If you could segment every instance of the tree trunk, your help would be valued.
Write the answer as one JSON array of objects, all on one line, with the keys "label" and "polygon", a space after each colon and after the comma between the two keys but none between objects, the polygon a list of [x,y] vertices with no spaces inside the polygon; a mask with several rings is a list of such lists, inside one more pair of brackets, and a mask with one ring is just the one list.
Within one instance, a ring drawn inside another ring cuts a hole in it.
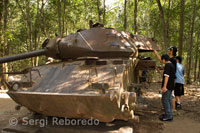
[{"label": "tree trunk", "polygon": [[184,8],[185,0],[181,0],[181,4],[180,5],[181,9],[180,16],[180,22],[179,37],[179,42],[178,55],[181,56],[182,56],[183,43],[183,39],[184,27]]},{"label": "tree trunk", "polygon": [[197,77],[197,70],[198,56],[198,50],[196,49],[195,61],[194,72],[194,83],[196,81]]},{"label": "tree trunk", "polygon": [[124,0],[124,31],[128,30],[127,29],[127,12],[126,14],[127,11],[127,7],[126,9],[127,5],[127,0]]},{"label": "tree trunk", "polygon": [[199,36],[200,34],[198,34],[197,40],[197,44],[195,50],[196,55],[195,56],[195,60],[194,73],[194,83],[197,79],[197,74],[198,76],[197,72],[198,58],[199,52],[198,54],[199,48]]},{"label": "tree trunk", "polygon": [[63,19],[62,32],[62,36],[64,36],[65,32],[65,16],[66,4],[66,0],[63,0],[64,4],[63,11],[63,17],[62,21]]},{"label": "tree trunk", "polygon": [[[84,10],[85,14],[86,14],[88,13],[88,6],[86,2],[86,0],[83,0],[84,7],[87,9]],[[88,15],[84,15],[84,21],[87,22],[88,22],[88,17],[86,16]],[[89,25],[87,23],[84,23],[84,28],[85,28]],[[87,7],[87,8],[86,8],[86,7]]]},{"label": "tree trunk", "polygon": [[[3,0],[0,0],[0,55],[2,58],[3,54],[3,47],[2,49],[3,45],[3,34],[2,36],[3,30]],[[3,85],[3,81],[1,76],[0,78],[0,82],[1,81],[0,85],[0,89],[1,89],[1,85]],[[1,64],[0,72],[4,71],[3,70],[3,64]]]},{"label": "tree trunk", "polygon": [[105,18],[106,20],[106,9],[105,0],[103,0],[103,9],[104,7],[103,14],[103,22],[105,26],[105,20],[106,22]]},{"label": "tree trunk", "polygon": [[138,4],[138,0],[135,0],[134,14],[134,33],[137,34],[137,28],[138,30],[137,25],[137,10]]},{"label": "tree trunk", "polygon": [[0,52],[1,55],[0,56],[3,56],[2,49],[3,44],[2,46],[3,38],[3,34],[2,36],[3,32],[3,0],[0,0],[0,46],[1,52],[0,50],[1,54]]},{"label": "tree trunk", "polygon": [[[37,12],[35,22],[35,26],[34,30],[35,28],[34,32],[35,38],[34,36],[35,40],[35,49],[36,51],[39,47],[40,40],[41,30],[41,25],[40,25],[42,13],[40,12],[40,8],[39,7],[40,3],[39,0],[37,0]],[[35,64],[33,65],[38,66],[38,62],[39,58],[38,56],[36,57],[35,58]],[[43,7],[44,6],[41,6],[41,11]]]},{"label": "tree trunk", "polygon": [[171,4],[171,0],[169,0],[168,3],[168,8],[166,22],[166,27],[167,33],[168,43],[170,44],[169,30],[170,26],[170,12]]},{"label": "tree trunk", "polygon": [[[186,49],[189,49],[189,45],[188,45],[190,42],[190,36],[191,30],[190,32],[191,28],[190,27],[191,23],[191,19],[189,22],[188,30],[189,28],[186,39],[184,40],[186,40],[185,47]],[[189,73],[188,72],[189,64],[189,52],[188,50],[187,50],[186,54],[187,53],[186,57],[185,66],[184,71],[185,69],[185,74]]]},{"label": "tree trunk", "polygon": [[[30,50],[30,46],[28,45],[29,31],[28,33],[29,27],[28,15],[25,13],[27,13],[26,9],[27,11],[27,3],[23,3],[25,6],[26,4],[25,9],[21,7],[20,2],[17,0],[16,1],[16,3],[21,11],[22,14],[24,19],[23,20],[25,26],[26,32],[27,30],[26,39],[26,45],[27,43],[26,47],[27,45],[26,49],[29,51]],[[19,49],[18,54],[20,51]]]},{"label": "tree trunk", "polygon": [[49,37],[51,36],[47,33],[46,24],[45,15],[44,11],[44,7],[45,5],[44,0],[42,0],[41,14],[42,19],[43,31],[46,38],[46,36]]},{"label": "tree trunk", "polygon": [[197,78],[199,82],[200,80],[200,56],[199,58],[199,62],[198,66],[199,64],[198,69],[198,77]]},{"label": "tree trunk", "polygon": [[164,14],[162,6],[160,2],[160,0],[156,0],[159,8],[161,21],[162,23],[163,37],[165,50],[167,51],[167,50],[169,46],[167,35],[167,28],[164,16]]},{"label": "tree trunk", "polygon": [[[26,14],[27,17],[26,17],[28,25],[29,33],[29,39],[30,47],[29,51],[33,51],[33,44],[32,29],[32,18],[31,20],[32,16],[31,18],[30,7],[30,1],[28,1],[26,6],[26,10],[27,14],[26,12],[27,16]],[[34,58],[32,57],[31,59],[32,65],[33,67],[35,63],[34,62]]]},{"label": "tree trunk", "polygon": [[57,4],[58,16],[58,32],[59,36],[62,36],[61,29],[61,0],[57,0]]},{"label": "tree trunk", "polygon": [[98,21],[101,22],[101,15],[100,8],[100,4],[99,0],[97,0],[96,3],[97,3],[97,7],[98,17]]},{"label": "tree trunk", "polygon": [[189,67],[188,65],[188,70],[187,73],[188,71],[187,76],[187,84],[190,84],[191,82],[191,74],[190,76],[191,70],[191,66],[192,54],[193,40],[193,36],[194,26],[196,14],[196,0],[194,0],[193,17],[192,15],[192,19],[191,30],[190,37],[190,41],[189,45],[190,43],[189,50],[189,59],[188,57],[189,63],[188,61],[189,65],[188,63]]},{"label": "tree trunk", "polygon": [[[6,33],[7,29],[7,23],[8,9],[8,0],[4,0],[4,25],[3,32]],[[6,56],[7,50],[7,37],[4,33],[4,37],[3,50],[3,56]],[[3,65],[3,72],[8,72],[8,65],[9,64],[5,63]],[[6,75],[5,75],[2,77],[4,81],[7,81],[8,76]]]}]

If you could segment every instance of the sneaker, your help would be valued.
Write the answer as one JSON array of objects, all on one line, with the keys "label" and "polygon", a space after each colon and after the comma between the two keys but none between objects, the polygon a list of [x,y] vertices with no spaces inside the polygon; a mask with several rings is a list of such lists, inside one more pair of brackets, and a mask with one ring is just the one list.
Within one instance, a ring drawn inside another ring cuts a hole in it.
[{"label": "sneaker", "polygon": [[159,119],[163,119],[161,118],[165,117],[165,114],[163,114],[159,116]]},{"label": "sneaker", "polygon": [[159,119],[162,121],[169,121],[167,122],[173,121],[173,116],[172,118],[168,118],[164,117]]},{"label": "sneaker", "polygon": [[181,104],[177,104],[176,107],[177,110],[183,109],[182,108]]},{"label": "sneaker", "polygon": [[176,101],[175,104],[176,108],[178,104]]}]

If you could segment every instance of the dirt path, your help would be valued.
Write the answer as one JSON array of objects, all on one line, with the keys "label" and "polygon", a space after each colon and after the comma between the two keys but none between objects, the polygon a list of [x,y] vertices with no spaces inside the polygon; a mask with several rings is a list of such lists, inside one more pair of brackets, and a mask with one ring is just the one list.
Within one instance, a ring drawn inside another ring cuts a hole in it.
[{"label": "dirt path", "polygon": [[163,113],[161,110],[162,107],[161,102],[161,96],[158,92],[161,84],[155,83],[151,85],[151,87],[144,93],[144,98],[141,102],[145,103],[149,106],[146,110],[136,111],[135,113],[139,115],[141,119],[140,123],[133,126],[138,130],[135,132],[142,133],[200,133],[200,86],[187,86],[186,93],[184,97],[182,97],[182,110],[178,110],[176,115],[174,116],[174,120],[171,122],[163,122],[158,119],[159,115]]},{"label": "dirt path", "polygon": [[[138,101],[148,105],[148,109],[139,110],[135,111],[136,115],[140,116],[140,123],[134,123],[133,126],[129,123],[120,121],[116,121],[110,124],[115,126],[111,127],[108,126],[109,124],[102,123],[97,127],[70,127],[55,128],[53,129],[48,127],[40,129],[30,128],[31,132],[37,132],[38,130],[41,132],[52,132],[50,131],[59,132],[66,132],[66,130],[72,132],[76,129],[81,129],[79,130],[87,131],[93,128],[101,132],[117,132],[121,127],[120,133],[125,129],[124,133],[129,130],[135,133],[200,133],[200,86],[187,86],[186,94],[182,99],[182,110],[177,111],[177,115],[174,118],[173,122],[163,122],[158,119],[159,115],[163,113],[161,109],[162,108],[161,101],[161,95],[157,92],[159,92],[160,84],[154,82],[149,89],[145,90],[143,98],[140,98]],[[5,93],[0,93],[0,130],[6,127],[9,123],[9,119],[13,117],[20,118],[31,114],[26,108],[22,108],[20,111],[16,111],[15,108],[16,103],[9,98]]]},{"label": "dirt path", "polygon": [[183,104],[182,110],[178,111],[178,115],[177,115],[172,123],[166,123],[163,132],[166,133],[174,133],[172,132],[179,133],[200,133],[200,86],[194,85],[189,85],[191,86],[186,86],[186,93],[184,97],[182,97],[182,106]]},{"label": "dirt path", "polygon": [[[181,116],[177,116],[174,120],[173,122],[167,123],[164,124],[163,133],[200,133],[200,123],[190,118]],[[199,117],[198,115],[197,117]]]},{"label": "dirt path", "polygon": [[16,111],[15,108],[15,107],[17,104],[11,99],[10,98],[7,94],[1,92],[0,95],[0,130],[2,129],[9,124],[9,119],[13,117],[17,117],[16,118],[25,116],[30,113],[26,108],[21,108],[21,110],[20,111]]}]

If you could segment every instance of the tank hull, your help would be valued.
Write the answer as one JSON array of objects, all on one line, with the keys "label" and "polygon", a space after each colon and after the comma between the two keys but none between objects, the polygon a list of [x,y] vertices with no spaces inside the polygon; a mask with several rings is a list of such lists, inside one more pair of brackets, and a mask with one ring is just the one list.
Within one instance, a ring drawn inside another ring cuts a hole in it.
[{"label": "tank hull", "polygon": [[128,60],[114,60],[94,61],[92,60],[88,62],[84,61],[77,61],[69,63],[67,62],[47,65],[34,68],[40,70],[41,78],[37,72],[32,72],[32,79],[34,83],[32,87],[28,88],[24,88],[20,87],[17,91],[7,91],[8,95],[17,103],[22,106],[26,107],[30,110],[34,112],[48,116],[64,117],[71,118],[80,118],[89,119],[93,118],[98,120],[102,122],[110,122],[115,119],[119,119],[124,120],[134,119],[134,111],[136,100],[136,92],[130,92],[127,90],[130,84],[134,79],[133,75],[133,71],[136,66],[136,59],[130,59]]},{"label": "tank hull", "polygon": [[8,95],[13,99],[19,104],[26,107],[32,111],[41,114],[48,116],[64,117],[71,118],[93,119],[96,119],[102,122],[110,122],[114,120],[115,119],[121,119],[122,114],[119,108],[117,103],[117,99],[112,99],[111,100],[109,95],[72,95],[68,94],[40,93],[20,92],[18,93],[8,92]]}]

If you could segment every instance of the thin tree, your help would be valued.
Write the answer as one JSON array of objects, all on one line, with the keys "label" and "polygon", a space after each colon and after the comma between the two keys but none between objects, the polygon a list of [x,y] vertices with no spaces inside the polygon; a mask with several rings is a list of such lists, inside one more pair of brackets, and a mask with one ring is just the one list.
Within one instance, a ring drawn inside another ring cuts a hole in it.
[{"label": "thin tree", "polygon": [[61,0],[57,0],[57,6],[58,20],[58,30],[59,36],[62,36],[62,31],[61,28],[62,30],[61,26],[62,28],[61,23]]},{"label": "thin tree", "polygon": [[[3,0],[0,0],[0,50],[1,54],[0,52],[2,58],[3,54],[3,48],[2,50],[3,44],[2,45],[3,40],[3,35],[2,37],[3,29]],[[1,73],[3,70],[3,64],[1,64]],[[1,79],[1,84],[3,84],[3,80]],[[2,78],[4,77],[0,77],[1,78]]]},{"label": "thin tree", "polygon": [[168,3],[168,8],[166,22],[166,28],[167,32],[168,44],[170,39],[169,36],[170,22],[170,12],[171,4],[171,0],[169,0]]},{"label": "thin tree", "polygon": [[[6,33],[7,31],[7,27],[8,13],[8,0],[4,0],[4,21],[3,32]],[[4,37],[3,50],[3,56],[6,56],[7,48],[7,37],[4,33]],[[8,65],[9,64],[5,63],[3,65],[3,72],[7,72],[8,70]],[[7,81],[7,75],[4,75],[3,78],[4,81]]]},{"label": "thin tree", "polygon": [[41,14],[42,20],[42,25],[43,25],[42,29],[46,38],[47,35],[49,38],[49,36],[46,26],[46,21],[45,16],[44,7],[45,5],[44,0],[42,0]]},{"label": "thin tree", "polygon": [[63,22],[62,27],[62,36],[64,36],[65,32],[65,16],[66,4],[66,0],[63,0],[63,7],[64,5],[63,9],[63,13],[62,24]]},{"label": "thin tree", "polygon": [[127,29],[127,0],[124,0],[124,31],[128,30]]},{"label": "thin tree", "polygon": [[[33,49],[33,38],[32,33],[33,35],[32,30],[32,18],[30,9],[31,7],[30,2],[29,0],[26,4],[26,11],[27,17],[26,17],[28,25],[29,31],[29,37],[30,47],[30,51],[34,50]],[[32,66],[36,65],[35,64],[34,61],[35,61],[33,57],[31,58]]]},{"label": "thin tree", "polygon": [[134,33],[137,34],[138,27],[137,26],[137,10],[138,4],[138,0],[133,1],[135,2],[134,7]]},{"label": "thin tree", "polygon": [[198,63],[199,61],[198,66],[198,77],[197,78],[199,82],[200,80],[200,57],[199,59]]},{"label": "thin tree", "polygon": [[188,61],[189,59],[188,63],[189,67],[188,65],[187,78],[187,84],[190,84],[191,82],[191,74],[190,76],[191,70],[192,54],[193,40],[194,27],[196,14],[196,0],[194,0],[193,6],[194,6],[193,10],[192,21],[191,27],[190,40],[189,52],[189,56]]},{"label": "thin tree", "polygon": [[[44,7],[43,3],[43,1],[40,9],[40,0],[37,0],[37,7],[36,18],[34,24],[35,22],[34,27],[34,41],[35,45],[34,49],[36,50],[39,49],[39,45],[40,41],[41,33],[42,28],[40,22],[42,22],[42,11]],[[38,63],[39,57],[35,57],[35,66],[38,66]]]},{"label": "thin tree", "polygon": [[180,15],[180,23],[179,36],[179,40],[178,55],[181,56],[182,56],[183,43],[183,39],[184,27],[184,10],[185,0],[180,0],[180,4],[181,2],[180,6],[181,10]]},{"label": "thin tree", "polygon": [[103,10],[104,8],[103,13],[103,22],[105,26],[105,20],[106,22],[105,18],[106,20],[106,9],[105,0],[103,0]]},{"label": "thin tree", "polygon": [[164,13],[160,0],[156,0],[157,2],[157,4],[159,8],[160,14],[160,18],[162,23],[163,37],[165,49],[167,52],[167,48],[169,47],[169,44],[167,34],[167,28],[164,16]]},{"label": "thin tree", "polygon": [[2,45],[3,47],[2,43],[3,41],[2,40],[3,36],[2,38],[3,28],[3,0],[0,0],[0,44],[1,52],[0,50],[1,54],[2,57]]},{"label": "thin tree", "polygon": [[199,55],[198,57],[199,53],[198,54],[199,49],[199,34],[200,36],[199,32],[197,36],[197,41],[195,42],[197,42],[195,50],[196,55],[195,53],[195,59],[194,72],[194,83],[197,79],[198,74],[197,71],[198,59]]},{"label": "thin tree", "polygon": [[100,5],[100,1],[98,0],[96,0],[96,3],[98,15],[98,21],[101,22],[101,16]]}]

